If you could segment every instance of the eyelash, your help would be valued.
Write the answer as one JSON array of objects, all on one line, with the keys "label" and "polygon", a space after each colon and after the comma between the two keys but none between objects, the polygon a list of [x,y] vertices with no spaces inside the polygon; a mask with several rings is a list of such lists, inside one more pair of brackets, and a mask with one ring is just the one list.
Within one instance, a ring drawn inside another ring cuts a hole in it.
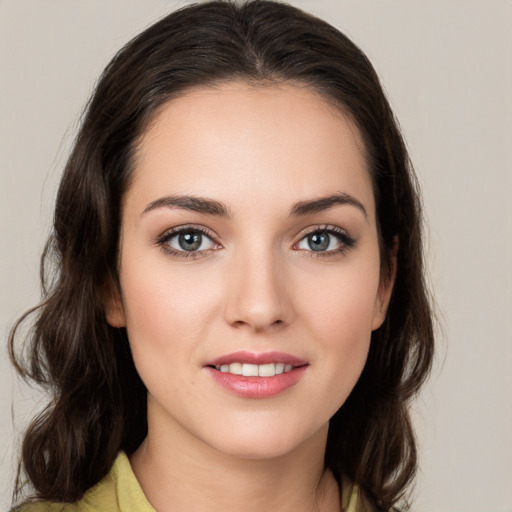
[{"label": "eyelash", "polygon": [[[323,225],[310,228],[301,234],[299,241],[294,244],[293,248],[302,252],[308,253],[310,257],[324,259],[337,256],[349,250],[356,244],[356,240],[352,237],[344,230],[338,227],[330,225]],[[177,250],[171,247],[169,243],[174,237],[187,232],[199,234],[209,239],[214,244],[221,246],[215,240],[214,234],[202,226],[189,225],[172,228],[166,231],[157,238],[155,242],[166,253],[177,259],[190,259],[195,260],[206,256],[211,252],[217,250],[217,248],[211,248],[198,251]],[[340,242],[340,247],[336,249],[327,251],[317,251],[297,248],[298,245],[309,236],[316,234],[326,234],[334,237]]]},{"label": "eyelash", "polygon": [[344,230],[336,226],[330,225],[324,225],[322,226],[316,226],[309,229],[302,233],[299,242],[293,245],[295,247],[309,236],[316,234],[326,234],[335,237],[340,244],[340,247],[336,249],[327,251],[318,251],[302,249],[297,249],[308,253],[309,256],[313,258],[318,258],[325,259],[338,256],[346,252],[355,246],[357,240],[351,236]]},{"label": "eyelash", "polygon": [[156,245],[160,246],[165,253],[168,254],[177,259],[192,259],[192,260],[207,256],[210,252],[217,249],[208,249],[200,251],[195,251],[177,250],[171,247],[169,243],[173,238],[181,234],[189,232],[192,233],[197,233],[211,240],[213,244],[220,245],[216,242],[213,233],[201,226],[187,225],[170,229],[159,236],[156,241]]}]

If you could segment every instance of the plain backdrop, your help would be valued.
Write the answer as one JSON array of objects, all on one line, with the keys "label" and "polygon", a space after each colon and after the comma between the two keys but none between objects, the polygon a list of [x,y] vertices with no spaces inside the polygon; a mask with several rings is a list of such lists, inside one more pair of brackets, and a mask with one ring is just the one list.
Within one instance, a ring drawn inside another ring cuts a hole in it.
[{"label": "plain backdrop", "polygon": [[[428,228],[428,264],[439,313],[438,353],[434,372],[414,411],[421,450],[421,471],[417,480],[415,512],[512,512],[512,338],[509,327],[512,317],[512,2],[508,0],[294,0],[294,4],[330,21],[360,45],[374,63],[402,126],[423,189]],[[38,300],[38,260],[48,231],[57,183],[79,120],[80,112],[101,70],[120,47],[148,24],[185,2],[149,0],[0,0],[0,202],[1,278],[0,327],[3,340],[15,318]],[[9,366],[4,340],[0,352],[0,510],[9,507],[20,430],[44,399],[38,392],[20,383]]]}]

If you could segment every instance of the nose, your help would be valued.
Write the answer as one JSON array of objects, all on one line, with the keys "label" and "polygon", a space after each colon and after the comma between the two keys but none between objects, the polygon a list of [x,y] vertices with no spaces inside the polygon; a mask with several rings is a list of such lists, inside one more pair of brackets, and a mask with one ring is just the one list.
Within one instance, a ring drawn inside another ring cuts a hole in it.
[{"label": "nose", "polygon": [[281,328],[291,322],[293,318],[292,298],[287,287],[285,270],[275,254],[268,251],[265,255],[253,253],[250,257],[239,257],[233,268],[230,269],[228,299],[226,305],[226,319],[229,324],[235,327],[248,329],[254,332],[266,332]]}]

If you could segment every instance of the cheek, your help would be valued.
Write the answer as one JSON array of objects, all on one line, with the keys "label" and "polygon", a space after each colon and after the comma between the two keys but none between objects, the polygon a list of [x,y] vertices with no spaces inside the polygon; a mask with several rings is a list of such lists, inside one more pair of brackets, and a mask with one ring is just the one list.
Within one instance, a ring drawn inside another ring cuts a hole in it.
[{"label": "cheek", "polygon": [[340,266],[331,272],[311,277],[309,285],[295,295],[302,298],[300,308],[301,316],[307,324],[307,331],[316,339],[319,350],[318,356],[325,362],[326,377],[333,392],[333,407],[335,411],[347,397],[358,379],[364,367],[369,349],[379,283],[378,256],[363,264]]},{"label": "cheek", "polygon": [[215,293],[216,286],[204,286],[204,284],[213,281],[191,265],[188,271],[175,272],[167,262],[151,261],[146,264],[136,257],[123,262],[121,277],[124,308],[128,333],[134,357],[141,359],[150,359],[153,354],[157,359],[164,353],[172,354],[174,359],[185,357],[184,352],[193,350],[194,346],[203,338],[213,315],[217,312],[218,298]]},{"label": "cheek", "polygon": [[296,296],[300,298],[302,315],[310,320],[321,333],[323,338],[348,342],[352,340],[369,337],[371,332],[379,286],[379,275],[378,258],[372,258],[369,262],[362,261],[355,264],[334,268],[328,272],[319,273],[311,276],[306,284]]},{"label": "cheek", "polygon": [[171,274],[168,269],[155,264],[143,267],[144,273],[139,272],[139,268],[127,267],[122,280],[127,331],[133,358],[138,372],[150,393],[166,403],[175,404],[177,397],[183,402],[192,401],[195,384],[190,374],[184,371],[186,364],[197,360],[196,351],[204,334],[205,329],[203,312],[209,299],[206,296],[198,293],[193,281]]},{"label": "cheek", "polygon": [[[341,379],[344,387],[351,388],[357,380],[365,364],[371,339],[371,303],[363,297],[347,296],[340,297],[335,295],[323,310],[312,311],[311,322],[315,322],[313,328],[321,343],[322,355],[326,357],[329,374],[336,383]],[[346,393],[343,388],[342,393]]]}]

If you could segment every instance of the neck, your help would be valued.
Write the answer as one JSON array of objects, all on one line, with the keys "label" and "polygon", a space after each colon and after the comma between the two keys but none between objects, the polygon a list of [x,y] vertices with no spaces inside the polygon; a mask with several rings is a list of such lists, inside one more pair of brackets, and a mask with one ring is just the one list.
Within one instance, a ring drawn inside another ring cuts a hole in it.
[{"label": "neck", "polygon": [[208,512],[243,510],[247,512],[260,512],[267,509],[276,512],[294,511],[307,512],[338,512],[340,508],[338,485],[330,472],[324,470],[324,456],[327,427],[288,453],[273,458],[244,458],[218,451],[187,432],[176,432],[176,425],[164,432],[156,421],[153,426],[149,415],[147,438],[130,459],[133,470],[147,498],[157,512],[183,512],[193,510]]}]

